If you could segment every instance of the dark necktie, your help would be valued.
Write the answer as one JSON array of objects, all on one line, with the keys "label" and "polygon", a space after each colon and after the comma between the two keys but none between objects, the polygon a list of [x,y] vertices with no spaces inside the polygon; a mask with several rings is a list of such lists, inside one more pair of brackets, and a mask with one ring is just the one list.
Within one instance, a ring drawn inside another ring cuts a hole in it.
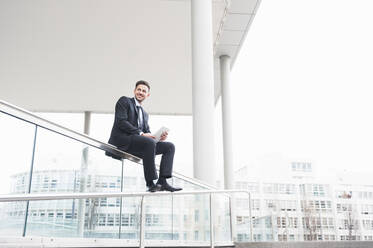
[{"label": "dark necktie", "polygon": [[144,127],[143,114],[143,110],[141,106],[136,106],[138,111],[138,124],[139,128],[143,131]]}]

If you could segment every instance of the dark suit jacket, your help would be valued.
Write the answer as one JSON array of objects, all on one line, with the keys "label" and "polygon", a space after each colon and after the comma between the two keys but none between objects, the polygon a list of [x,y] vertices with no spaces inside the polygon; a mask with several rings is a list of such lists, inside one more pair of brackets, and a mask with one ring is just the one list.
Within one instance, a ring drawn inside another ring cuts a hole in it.
[{"label": "dark suit jacket", "polygon": [[[126,151],[129,147],[131,143],[131,138],[135,135],[139,135],[142,130],[138,126],[138,112],[136,106],[135,99],[122,96],[117,102],[115,108],[115,117],[113,126],[110,138],[108,142],[109,143],[116,146],[121,150]],[[146,133],[150,133],[148,122],[148,114],[143,110],[144,129],[143,132]]]}]

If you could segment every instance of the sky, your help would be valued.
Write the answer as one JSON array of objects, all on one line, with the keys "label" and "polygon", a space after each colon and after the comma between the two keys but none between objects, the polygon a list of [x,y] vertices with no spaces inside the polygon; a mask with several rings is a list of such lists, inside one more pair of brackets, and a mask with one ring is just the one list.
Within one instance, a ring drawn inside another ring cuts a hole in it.
[{"label": "sky", "polygon": [[271,0],[263,0],[232,71],[233,102],[234,110],[233,114],[235,163],[238,167],[244,164],[253,165],[265,156],[282,157],[292,160],[310,160],[318,167],[328,171],[373,171],[373,159],[371,155],[373,148],[373,118],[372,114],[373,52],[372,15],[373,1],[365,0],[285,0],[281,1]]},{"label": "sky", "polygon": [[[373,70],[373,35],[371,31],[373,22],[373,0],[263,0],[248,33],[231,73],[232,93],[232,109],[234,164],[235,170],[247,165],[254,175],[262,170],[277,172],[279,165],[284,163],[290,166],[290,161],[311,161],[321,174],[343,172],[373,172],[373,117],[372,112],[373,100],[372,96]],[[193,172],[192,160],[192,120],[190,116],[150,116],[150,126],[154,132],[163,125],[171,129],[169,139],[176,144],[175,170],[191,177]],[[28,126],[21,135],[25,141],[20,142],[2,128],[0,132],[4,142],[0,142],[0,148],[4,151],[8,146],[17,147],[14,154],[2,154],[0,161],[18,161],[13,166],[2,170],[1,185],[9,185],[7,180],[16,168],[22,169],[25,162],[30,160],[30,154],[20,155],[17,150],[25,149],[31,151],[33,128]],[[112,115],[93,115],[91,136],[107,142],[113,119]],[[78,131],[83,131],[82,115],[50,114],[41,114],[41,116]],[[219,169],[218,176],[222,176],[223,165],[221,125],[220,100],[216,109],[215,131],[216,135],[216,165]],[[46,138],[42,146],[48,150],[56,149]],[[11,121],[2,119],[2,125],[20,125]],[[74,154],[76,160],[81,155]]]}]

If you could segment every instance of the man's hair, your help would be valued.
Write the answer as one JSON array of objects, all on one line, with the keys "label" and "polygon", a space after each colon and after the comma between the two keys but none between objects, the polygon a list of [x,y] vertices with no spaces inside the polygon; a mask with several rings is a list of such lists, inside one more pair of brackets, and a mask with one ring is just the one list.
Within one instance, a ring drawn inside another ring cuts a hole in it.
[{"label": "man's hair", "polygon": [[137,82],[136,83],[135,89],[136,89],[138,85],[143,85],[147,86],[150,91],[150,87],[149,83],[143,80],[141,80]]}]

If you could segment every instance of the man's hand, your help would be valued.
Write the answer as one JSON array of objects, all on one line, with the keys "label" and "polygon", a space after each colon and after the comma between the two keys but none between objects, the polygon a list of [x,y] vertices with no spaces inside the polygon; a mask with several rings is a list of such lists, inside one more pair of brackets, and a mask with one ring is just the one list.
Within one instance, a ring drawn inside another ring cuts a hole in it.
[{"label": "man's hand", "polygon": [[163,141],[167,139],[168,133],[169,132],[163,132],[160,138],[160,141]]},{"label": "man's hand", "polygon": [[148,137],[154,139],[156,138],[150,133],[143,133],[142,136]]}]

